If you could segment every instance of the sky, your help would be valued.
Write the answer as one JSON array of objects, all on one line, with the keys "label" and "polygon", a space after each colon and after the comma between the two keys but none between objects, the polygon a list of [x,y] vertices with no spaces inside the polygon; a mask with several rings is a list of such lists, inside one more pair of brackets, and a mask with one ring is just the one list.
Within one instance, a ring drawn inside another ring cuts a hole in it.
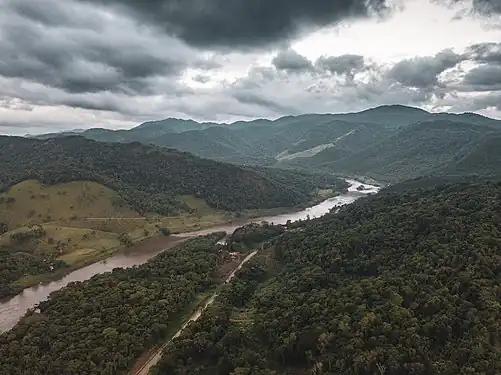
[{"label": "sky", "polygon": [[148,0],[0,0],[0,134],[20,135],[97,127],[116,129],[133,127],[145,121],[174,117],[206,121],[226,122],[311,113],[332,113],[357,111],[380,105],[397,104],[411,105],[431,111],[474,112],[501,119],[501,0]]}]

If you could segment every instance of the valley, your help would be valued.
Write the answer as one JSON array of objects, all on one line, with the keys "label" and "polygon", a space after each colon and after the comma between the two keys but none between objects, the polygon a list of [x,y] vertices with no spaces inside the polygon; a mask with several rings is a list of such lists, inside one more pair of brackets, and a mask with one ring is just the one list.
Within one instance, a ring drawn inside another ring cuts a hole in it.
[{"label": "valley", "polygon": [[0,375],[501,375],[501,0],[95,0],[0,0]]},{"label": "valley", "polygon": [[[0,217],[1,295],[8,298],[0,304],[0,365],[13,374],[38,373],[53,375],[66,371],[85,374],[251,374],[348,373],[369,375],[389,369],[395,374],[456,373],[463,365],[482,375],[498,374],[498,253],[499,199],[501,122],[477,115],[433,113],[405,106],[383,106],[356,113],[291,116],[277,119],[221,124],[169,119],[119,131],[92,129],[79,134],[54,134],[32,138],[0,137]],[[482,357],[472,348],[482,344]],[[474,320],[477,313],[485,320]]]},{"label": "valley", "polygon": [[0,260],[0,299],[12,297],[27,287],[59,278],[77,269],[107,258],[114,253],[154,237],[209,228],[241,218],[259,217],[270,213],[290,212],[339,193],[346,187],[345,183],[337,177],[306,173],[297,174],[286,171],[266,169],[255,171],[202,159],[189,154],[142,145],[108,144],[91,141],[79,137],[42,141],[11,137],[0,137]]},{"label": "valley", "polygon": [[28,309],[32,309],[37,304],[49,297],[50,293],[54,292],[73,282],[88,280],[95,275],[104,273],[120,267],[131,267],[142,264],[162,252],[178,245],[189,238],[206,235],[217,232],[231,233],[237,228],[249,223],[258,223],[262,221],[278,224],[284,224],[290,221],[304,220],[308,218],[319,217],[327,213],[334,207],[348,204],[369,193],[376,193],[379,187],[364,184],[368,189],[363,192],[356,190],[362,184],[353,180],[346,180],[350,186],[346,193],[327,199],[316,205],[297,212],[268,216],[258,217],[251,219],[240,218],[227,224],[213,226],[207,229],[199,229],[167,236],[158,236],[145,240],[126,249],[120,248],[112,249],[103,253],[102,259],[91,257],[88,265],[76,270],[65,268],[63,273],[51,273],[44,283],[25,289],[18,295],[0,304],[0,331],[5,331],[11,328],[25,313]]},{"label": "valley", "polygon": [[151,375],[210,374],[307,374],[311,373],[340,374],[497,374],[501,371],[500,348],[501,319],[499,274],[500,270],[501,187],[500,183],[447,184],[399,193],[382,191],[377,195],[362,199],[334,213],[300,224],[296,228],[276,237],[244,267],[197,321],[192,323],[181,336],[165,347],[161,360],[152,370]]},{"label": "valley", "polygon": [[[206,257],[215,252],[214,244],[228,233],[230,234],[238,227],[242,226],[246,222],[239,222],[230,227],[225,226],[212,228],[208,231],[187,233],[186,237],[180,236],[173,236],[167,237],[172,241],[169,247],[173,246],[175,251],[169,251],[164,247],[148,254],[142,251],[135,253],[123,253],[121,256],[128,264],[119,263],[118,257],[111,257],[105,262],[99,263],[77,271],[58,282],[39,287],[34,287],[25,294],[0,306],[0,313],[2,317],[4,327],[9,328],[24,314],[24,310],[15,307],[15,302],[19,303],[25,307],[27,298],[41,298],[36,301],[32,300],[37,306],[30,306],[31,309],[12,330],[8,331],[9,336],[20,334],[27,329],[32,331],[31,335],[42,335],[44,330],[45,322],[50,322],[58,327],[72,312],[66,302],[75,293],[75,298],[72,303],[73,309],[83,309],[90,313],[92,301],[95,295],[92,291],[93,288],[100,288],[105,293],[113,293],[109,290],[110,283],[115,284],[115,289],[119,282],[139,283],[139,293],[144,293],[143,288],[156,288],[156,282],[169,275],[169,268],[175,266],[180,267],[178,272],[188,272],[189,277],[200,269],[196,265],[197,260],[193,257],[197,254],[190,251],[201,251],[200,255]],[[141,346],[138,341],[134,350],[136,354],[132,354],[124,348],[120,349],[120,361],[113,365],[123,370],[130,366],[132,356],[137,359],[139,358],[139,347],[148,348],[183,322],[182,316],[189,315],[194,320],[200,316],[201,312],[192,314],[188,311],[190,306],[198,306],[195,302],[207,299],[204,293],[217,286],[218,282],[212,277],[204,282],[205,287],[196,292],[192,291],[185,298],[184,302],[179,301],[176,303],[181,303],[177,311],[173,311],[173,315],[166,315],[162,319],[157,316],[159,312],[152,315],[152,310],[160,297],[155,294],[148,299],[148,307],[141,305],[141,310],[147,308],[151,311],[147,321],[153,322],[157,319],[161,320],[166,319],[170,322],[171,327],[162,325],[161,332],[156,331],[161,328],[156,323],[142,328],[151,327],[153,337],[137,336],[141,340],[145,340]],[[251,222],[258,223],[265,220],[278,224],[284,224],[309,218],[320,217],[328,212],[332,208],[352,203],[359,198],[378,191],[378,187],[366,185],[364,190],[359,189],[361,183],[349,180],[351,186],[345,194],[327,200],[318,205],[293,214],[280,215],[273,217],[266,217],[252,220]],[[42,364],[38,361],[32,361],[35,357],[28,354],[21,363],[16,364],[7,359],[3,364],[4,368],[13,369],[26,369],[22,371],[34,371]],[[86,362],[76,359],[71,364],[49,365],[50,373],[57,372],[58,366],[72,366],[73,371],[90,371]],[[110,333],[122,329],[108,327],[111,324],[119,324],[122,319],[113,319],[109,316],[106,320],[105,330]],[[106,304],[105,313],[115,315],[118,307],[110,307],[117,301],[109,295],[110,300]],[[217,267],[218,261],[213,257],[210,264],[200,263],[202,272],[207,272],[209,267]],[[2,345],[2,340],[7,336],[0,336],[0,350],[3,358],[9,358],[10,354],[5,351],[7,347]],[[246,238],[252,235],[252,229],[250,233],[245,233],[234,240],[246,242]],[[155,269],[159,267],[168,273],[159,274],[152,278],[150,272],[156,275]],[[235,270],[222,279],[228,282],[235,276]],[[88,319],[97,314],[97,309],[87,318],[81,315],[79,319]],[[249,260],[256,253],[251,251],[245,259]],[[103,367],[107,362],[104,356],[100,356]],[[71,340],[69,335],[61,338],[57,341],[66,340]],[[79,296],[82,291],[87,294],[83,300]],[[103,346],[108,344],[102,343],[99,350],[105,350]],[[163,293],[170,293],[171,288],[167,288]],[[116,267],[133,266],[134,267],[124,269]],[[132,291],[123,290],[128,296]],[[55,350],[54,355],[63,348]],[[94,327],[98,320],[93,323],[89,321]],[[208,301],[214,301],[215,295]],[[124,357],[125,353],[129,353],[129,357]],[[74,303],[82,304],[79,308]],[[81,282],[74,282],[78,280],[88,280]],[[84,335],[92,335],[90,331]],[[48,301],[43,300],[49,295]],[[143,297],[141,304],[146,302]],[[123,340],[129,340],[124,335]],[[248,250],[242,249],[243,254]],[[93,275],[98,270],[99,274]],[[82,272],[86,272],[84,278]],[[150,365],[155,363],[149,361]],[[206,237],[198,237],[202,235]]]}]

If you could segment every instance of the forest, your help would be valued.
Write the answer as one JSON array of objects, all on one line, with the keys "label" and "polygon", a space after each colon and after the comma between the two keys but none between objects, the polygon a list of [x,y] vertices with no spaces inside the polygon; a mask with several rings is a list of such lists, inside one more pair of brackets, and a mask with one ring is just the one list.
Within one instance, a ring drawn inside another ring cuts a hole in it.
[{"label": "forest", "polygon": [[276,169],[257,168],[246,168],[199,158],[191,154],[174,150],[145,145],[135,142],[127,144],[117,143],[102,143],[75,136],[57,138],[45,140],[0,136],[0,192],[6,190],[15,184],[28,179],[34,179],[49,185],[74,181],[94,181],[113,189],[136,211],[144,214],[153,212],[168,216],[191,211],[183,201],[177,198],[181,195],[190,195],[203,199],[212,207],[234,212],[252,208],[292,207],[308,202],[312,197],[316,188],[328,188],[342,189],[346,184],[339,178],[307,173],[296,174]]},{"label": "forest", "polygon": [[[205,158],[240,164],[302,169],[308,171],[316,170],[326,173],[341,173],[352,176],[369,176],[377,180],[394,182],[426,175],[501,175],[501,121],[471,113],[431,113],[418,108],[399,105],[387,105],[352,113],[322,114],[305,114],[297,116],[285,116],[272,121],[265,119],[227,124],[205,123],[174,119],[168,119],[146,123],[129,130],[90,129],[80,134],[90,139],[109,142],[139,142],[186,151]],[[66,136],[67,133],[42,135],[42,137]]]},{"label": "forest", "polygon": [[362,375],[498,375],[501,369],[501,183],[481,182],[439,183],[427,188],[418,187],[400,191],[383,191],[377,196],[363,198],[333,214],[304,223],[280,235],[271,247],[246,265],[201,319],[191,325],[184,335],[168,346],[161,361],[154,371],[154,375],[250,375],[339,374]]},{"label": "forest", "polygon": [[160,254],[145,264],[126,269],[118,268],[108,273],[97,275],[86,281],[71,283],[66,287],[51,294],[48,300],[40,303],[36,310],[30,312],[11,330],[0,335],[0,369],[2,374],[17,375],[35,374],[40,375],[87,375],[126,374],[145,350],[163,342],[179,325],[185,310],[193,308],[193,304],[220,281],[216,274],[217,252],[216,242],[223,237],[225,233],[216,233],[208,236],[192,239],[173,249]]}]

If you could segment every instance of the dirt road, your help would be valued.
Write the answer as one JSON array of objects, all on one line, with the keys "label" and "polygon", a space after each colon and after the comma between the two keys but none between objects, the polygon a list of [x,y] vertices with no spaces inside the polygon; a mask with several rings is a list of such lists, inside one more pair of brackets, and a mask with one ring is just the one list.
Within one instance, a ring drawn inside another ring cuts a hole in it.
[{"label": "dirt road", "polygon": [[[148,375],[152,367],[158,363],[161,358],[164,349],[168,344],[172,340],[180,336],[183,331],[188,325],[190,322],[198,320],[202,314],[204,310],[214,302],[218,294],[216,291],[204,304],[203,306],[198,308],[175,334],[170,340],[160,347],[157,351],[153,352],[150,356],[145,362],[139,369],[135,371],[130,373],[130,375]],[[225,284],[231,281],[235,275],[237,271],[255,255],[257,254],[257,250],[248,255],[243,260],[233,271],[226,279]]]}]

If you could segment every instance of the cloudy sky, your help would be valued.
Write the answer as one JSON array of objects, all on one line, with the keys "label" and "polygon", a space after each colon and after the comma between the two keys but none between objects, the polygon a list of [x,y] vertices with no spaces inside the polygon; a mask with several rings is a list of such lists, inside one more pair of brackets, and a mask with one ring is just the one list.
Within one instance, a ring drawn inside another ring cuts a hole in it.
[{"label": "cloudy sky", "polygon": [[342,112],[359,110],[383,104],[407,104],[433,111],[473,111],[501,119],[501,0],[142,0],[0,0],[0,134],[21,134],[94,127],[129,128],[147,120],[171,117],[190,118],[201,121],[229,121],[315,112]]}]

